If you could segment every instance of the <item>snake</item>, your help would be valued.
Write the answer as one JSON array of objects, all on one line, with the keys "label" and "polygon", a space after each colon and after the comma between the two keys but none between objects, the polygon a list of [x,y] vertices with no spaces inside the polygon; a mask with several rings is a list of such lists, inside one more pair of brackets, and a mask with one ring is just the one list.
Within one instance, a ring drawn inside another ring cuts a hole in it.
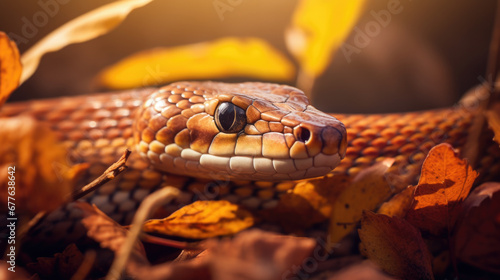
[{"label": "snake", "polygon": [[[148,88],[81,96],[9,103],[0,110],[0,117],[10,117],[26,115],[50,126],[71,155],[71,163],[90,163],[80,183],[88,182],[99,176],[108,167],[128,148],[133,151],[127,163],[128,169],[110,182],[83,198],[121,224],[129,223],[142,200],[155,190],[167,186],[173,186],[181,191],[175,201],[163,207],[164,214],[172,213],[180,207],[197,200],[226,200],[250,209],[272,209],[278,206],[281,196],[292,191],[299,182],[343,174],[352,177],[386,158],[394,158],[395,162],[390,169],[402,178],[407,177],[402,184],[406,186],[416,180],[423,161],[431,148],[440,143],[448,143],[457,148],[462,149],[480,109],[463,106],[417,112],[369,115],[357,114],[326,114],[312,106],[302,90],[286,85],[253,82],[233,84],[216,82],[177,82],[158,88]],[[59,222],[59,230],[46,233],[53,239],[63,238],[76,230],[74,223],[75,216],[68,205],[50,215],[45,220]],[[497,145],[491,143],[482,146],[483,155],[475,167],[483,174],[494,174],[500,170],[500,153]],[[37,233],[42,234],[45,229],[39,229]]]}]

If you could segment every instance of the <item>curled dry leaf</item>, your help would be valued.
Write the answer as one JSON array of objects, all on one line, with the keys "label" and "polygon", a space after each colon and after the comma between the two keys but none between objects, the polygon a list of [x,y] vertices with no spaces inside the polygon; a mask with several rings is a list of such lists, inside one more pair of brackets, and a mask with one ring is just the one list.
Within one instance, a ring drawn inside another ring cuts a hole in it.
[{"label": "curled dry leaf", "polygon": [[500,274],[500,183],[485,183],[474,190],[464,202],[462,216],[454,235],[455,253],[456,257],[465,262],[485,270]]},{"label": "curled dry leaf", "polygon": [[256,38],[236,38],[228,37],[209,42],[195,44],[169,48],[161,48],[140,52],[129,57],[106,69],[99,74],[98,78],[101,84],[109,88],[118,89],[141,87],[165,83],[171,81],[187,79],[206,79],[236,77],[252,77],[267,80],[291,80],[294,75],[294,66],[286,57],[263,40]]},{"label": "curled dry leaf", "polygon": [[395,216],[397,217],[404,218],[407,212],[410,208],[412,204],[414,198],[415,186],[409,186],[408,188],[399,193],[394,196],[388,201],[382,204],[378,210],[377,213],[386,215],[391,217]]},{"label": "curled dry leaf", "polygon": [[[71,174],[76,174],[68,162],[67,151],[65,147],[56,141],[56,137],[48,127],[28,117],[17,117],[8,119],[0,119],[0,144],[0,170],[5,171],[0,174],[0,198],[2,202],[7,202],[8,188],[9,177],[15,177],[15,186],[16,210],[18,214],[25,212],[34,213],[53,210],[65,202],[66,197],[71,193],[74,179]],[[8,174],[7,170],[15,172]]]},{"label": "curled dry leaf", "polygon": [[11,92],[17,88],[19,84],[22,69],[19,52],[15,43],[9,39],[9,38],[5,33],[0,31],[0,108],[8,98]]},{"label": "curled dry leaf", "polygon": [[43,257],[37,258],[37,263],[29,263],[27,266],[28,269],[46,279],[70,279],[76,272],[80,266],[84,259],[83,255],[74,243],[68,245],[62,253],[57,253],[52,257]]},{"label": "curled dry leaf", "polygon": [[467,197],[478,173],[464,160],[460,159],[449,144],[440,144],[431,149],[425,160],[423,165],[420,179],[415,191],[414,202],[407,214],[406,219],[415,226],[420,229],[435,235],[441,235],[448,231],[453,226],[460,211],[461,202]]},{"label": "curled dry leaf", "polygon": [[281,184],[296,185],[281,196],[277,207],[262,211],[260,215],[264,221],[276,223],[280,224],[287,231],[293,232],[299,230],[310,227],[312,225],[326,220],[331,216],[333,202],[344,189],[349,185],[350,181],[349,177],[345,175],[335,175],[309,180],[300,181],[296,183],[292,182],[285,182]]},{"label": "curled dry leaf", "polygon": [[302,0],[298,4],[293,16],[292,21],[285,34],[286,43],[288,49],[296,58],[306,74],[313,78],[319,76],[330,62],[332,54],[339,48],[352,29],[362,11],[365,1],[347,1],[335,0],[331,1],[315,0]]},{"label": "curled dry leaf", "polygon": [[21,77],[21,83],[27,80],[36,70],[43,55],[47,53],[59,50],[71,44],[83,42],[93,39],[109,32],[122,22],[132,10],[144,6],[154,0],[129,0],[127,1],[116,1],[98,8],[76,18],[61,26],[43,38],[23,54],[21,58],[22,64],[24,68]]},{"label": "curled dry leaf", "polygon": [[330,242],[337,243],[354,229],[356,225],[361,219],[363,210],[373,210],[392,195],[392,190],[385,178],[386,172],[393,163],[394,159],[387,159],[375,165],[360,172],[354,179],[350,186],[345,189],[335,201],[329,227],[328,233],[330,237]]},{"label": "curled dry leaf", "polygon": [[143,227],[144,231],[150,233],[157,233],[195,239],[201,239],[224,235],[229,235],[234,234],[253,225],[255,220],[250,212],[241,208],[238,205],[222,200],[220,201],[197,201],[178,210],[165,219],[151,220],[146,222]]},{"label": "curled dry leaf", "polygon": [[369,211],[364,211],[361,223],[361,227],[358,231],[361,242],[360,246],[362,253],[388,273],[402,279],[433,279],[432,268],[432,259],[427,247],[421,236],[420,232],[408,222],[398,217],[389,217],[385,215],[373,213]]},{"label": "curled dry leaf", "polygon": [[[76,207],[83,211],[82,225],[87,229],[87,236],[99,243],[101,247],[109,249],[116,254],[119,254],[127,235],[128,231],[96,207],[84,202],[74,202]],[[134,255],[145,260],[145,251],[143,245],[139,241],[135,243],[134,251]]]}]

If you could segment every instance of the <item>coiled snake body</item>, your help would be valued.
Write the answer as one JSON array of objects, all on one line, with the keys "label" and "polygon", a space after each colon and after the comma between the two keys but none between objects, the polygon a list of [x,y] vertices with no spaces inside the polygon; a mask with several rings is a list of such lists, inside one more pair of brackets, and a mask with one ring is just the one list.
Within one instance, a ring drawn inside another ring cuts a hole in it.
[{"label": "coiled snake body", "polygon": [[[241,204],[252,209],[269,209],[276,206],[281,195],[294,187],[296,180],[341,173],[353,176],[363,169],[387,157],[395,157],[394,170],[403,175],[410,174],[409,181],[414,181],[426,153],[437,143],[446,142],[457,148],[463,147],[476,110],[461,108],[445,109],[414,113],[379,115],[328,115],[312,107],[303,93],[292,87],[261,83],[248,83],[238,84],[179,82],[157,89],[132,90],[126,92],[11,104],[1,109],[0,116],[29,115],[50,124],[69,150],[75,162],[89,162],[90,166],[85,177],[88,182],[98,176],[121,155],[126,147],[133,149],[127,171],[85,198],[118,222],[129,223],[139,204],[149,193],[165,185],[175,186],[182,190],[182,194],[173,204],[165,206],[165,211],[170,212],[197,199],[224,199]],[[478,169],[499,169],[497,145],[485,146],[489,154],[478,163]],[[62,211],[48,220],[67,220],[63,230],[52,234],[63,236],[74,229],[69,211]]]}]

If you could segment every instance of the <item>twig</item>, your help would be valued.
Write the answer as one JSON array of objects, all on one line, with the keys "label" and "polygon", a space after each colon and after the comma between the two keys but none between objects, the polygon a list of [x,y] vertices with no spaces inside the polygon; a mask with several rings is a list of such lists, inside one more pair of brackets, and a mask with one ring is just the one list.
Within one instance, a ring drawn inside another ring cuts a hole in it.
[{"label": "twig", "polygon": [[127,160],[131,153],[131,151],[127,149],[120,159],[109,167],[103,174],[90,183],[85,186],[81,189],[76,191],[71,194],[71,200],[75,201],[83,197],[89,193],[113,179],[119,174],[124,171],[127,167],[125,164]]},{"label": "twig", "polygon": [[197,249],[204,249],[203,247],[198,244],[200,243],[194,243],[178,241],[163,238],[154,236],[148,234],[144,234],[140,237],[142,241],[168,247],[182,249],[190,249],[188,250]]},{"label": "twig", "polygon": [[71,278],[71,280],[83,280],[87,278],[95,262],[97,255],[96,251],[92,250],[90,250],[85,253],[83,261],[76,272]]},{"label": "twig", "polygon": [[154,210],[161,205],[169,202],[179,195],[179,190],[173,187],[167,186],[147,196],[138,209],[134,217],[131,228],[127,235],[127,239],[124,243],[120,253],[115,255],[115,258],[106,278],[108,280],[120,279],[123,270],[132,252],[134,246],[142,230],[144,222],[148,219],[150,215]]}]

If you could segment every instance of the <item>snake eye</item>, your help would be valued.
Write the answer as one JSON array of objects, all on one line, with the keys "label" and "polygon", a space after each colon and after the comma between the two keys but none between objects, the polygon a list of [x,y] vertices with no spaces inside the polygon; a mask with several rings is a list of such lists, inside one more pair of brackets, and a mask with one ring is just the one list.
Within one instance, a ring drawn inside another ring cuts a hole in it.
[{"label": "snake eye", "polygon": [[246,123],[246,115],[245,110],[231,103],[227,102],[222,102],[217,108],[215,114],[215,120],[217,128],[222,132],[229,133],[235,133],[241,131],[245,127]]}]

